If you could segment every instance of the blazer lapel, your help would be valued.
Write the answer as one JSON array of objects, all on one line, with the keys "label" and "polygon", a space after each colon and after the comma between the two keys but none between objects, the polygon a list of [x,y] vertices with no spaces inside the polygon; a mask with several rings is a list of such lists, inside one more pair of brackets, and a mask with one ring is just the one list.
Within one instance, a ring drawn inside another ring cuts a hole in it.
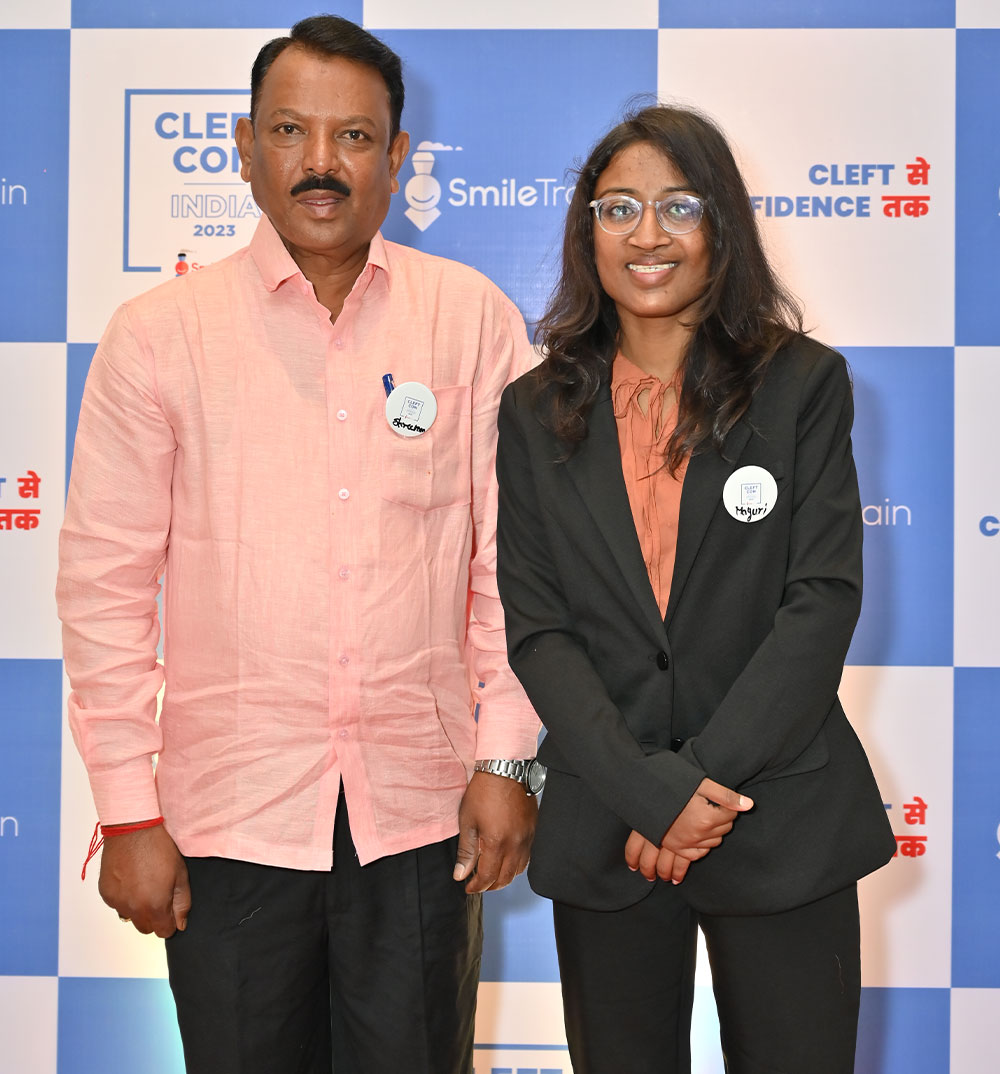
[{"label": "blazer lapel", "polygon": [[623,475],[617,429],[609,387],[604,385],[588,419],[588,436],[565,464],[584,502],[606,542],[634,597],[650,624],[658,634],[665,635],[665,631],[643,558],[631,511]]},{"label": "blazer lapel", "polygon": [[677,543],[674,567],[665,623],[669,623],[683,590],[711,520],[717,510],[722,510],[722,491],[726,480],[734,470],[751,434],[751,427],[745,419],[740,419],[725,440],[722,454],[710,445],[705,450],[692,456],[685,475],[679,514]]}]

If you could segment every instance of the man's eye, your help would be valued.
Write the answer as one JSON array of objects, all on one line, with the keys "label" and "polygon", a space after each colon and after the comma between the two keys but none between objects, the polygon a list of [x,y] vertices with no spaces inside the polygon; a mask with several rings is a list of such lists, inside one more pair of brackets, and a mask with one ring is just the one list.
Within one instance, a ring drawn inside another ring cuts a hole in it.
[{"label": "man's eye", "polygon": [[279,134],[290,135],[296,133],[297,129],[293,124],[282,124],[277,129]]},{"label": "man's eye", "polygon": [[357,130],[350,130],[346,132],[346,138],[351,141],[360,141],[368,139],[364,131]]}]

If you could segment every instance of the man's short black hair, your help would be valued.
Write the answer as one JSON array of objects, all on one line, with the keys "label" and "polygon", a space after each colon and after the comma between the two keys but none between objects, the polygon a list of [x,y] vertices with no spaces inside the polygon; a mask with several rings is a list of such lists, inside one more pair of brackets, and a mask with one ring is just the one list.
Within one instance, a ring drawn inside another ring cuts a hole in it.
[{"label": "man's short black hair", "polygon": [[356,24],[339,16],[323,14],[303,19],[293,26],[288,36],[272,39],[261,49],[252,67],[250,115],[251,123],[255,123],[261,85],[271,65],[284,49],[293,45],[323,56],[343,58],[372,67],[381,75],[388,91],[391,117],[390,143],[399,132],[404,102],[404,90],[401,61],[398,55],[377,38]]}]

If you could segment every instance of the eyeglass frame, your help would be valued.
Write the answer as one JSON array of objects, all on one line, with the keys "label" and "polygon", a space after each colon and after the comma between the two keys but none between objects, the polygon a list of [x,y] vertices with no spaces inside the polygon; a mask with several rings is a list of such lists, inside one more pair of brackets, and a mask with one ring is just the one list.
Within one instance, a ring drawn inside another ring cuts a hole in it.
[{"label": "eyeglass frame", "polygon": [[[652,206],[657,222],[662,230],[668,234],[677,235],[691,234],[699,228],[703,222],[706,208],[706,199],[698,195],[681,192],[673,192],[663,199],[644,201],[626,194],[609,194],[588,203],[588,208],[592,209],[597,223],[605,233],[617,237],[625,237],[635,232],[640,226],[646,206]],[[696,224],[688,230],[678,231],[665,225],[659,214],[660,207],[677,199],[688,199],[697,203],[702,211]],[[612,199],[628,202],[638,206],[640,210],[632,227],[624,231],[611,231],[602,223],[599,208],[602,204]]]}]

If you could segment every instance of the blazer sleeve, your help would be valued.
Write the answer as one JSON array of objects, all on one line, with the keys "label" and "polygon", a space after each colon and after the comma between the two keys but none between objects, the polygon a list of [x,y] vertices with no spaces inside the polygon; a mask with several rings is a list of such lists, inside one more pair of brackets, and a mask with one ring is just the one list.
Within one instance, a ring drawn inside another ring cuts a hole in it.
[{"label": "blazer sleeve", "polygon": [[796,418],[791,517],[784,592],[772,626],[699,734],[688,740],[680,754],[703,767],[713,779],[735,788],[778,774],[792,764],[815,738],[835,705],[844,662],[860,610],[862,587],[862,525],[859,493],[851,443],[853,400],[846,364],[841,356],[825,349],[803,380]]},{"label": "blazer sleeve", "polygon": [[552,446],[550,439],[525,434],[539,427],[533,411],[517,394],[528,394],[523,383],[507,387],[500,405],[497,468],[499,483],[498,538],[498,582],[505,611],[509,662],[572,774],[579,777],[624,823],[658,841],[694,793],[706,774],[695,761],[668,751],[646,753],[633,736],[588,655],[584,642],[575,628],[548,542],[534,476],[534,466],[552,464],[541,452]]}]

